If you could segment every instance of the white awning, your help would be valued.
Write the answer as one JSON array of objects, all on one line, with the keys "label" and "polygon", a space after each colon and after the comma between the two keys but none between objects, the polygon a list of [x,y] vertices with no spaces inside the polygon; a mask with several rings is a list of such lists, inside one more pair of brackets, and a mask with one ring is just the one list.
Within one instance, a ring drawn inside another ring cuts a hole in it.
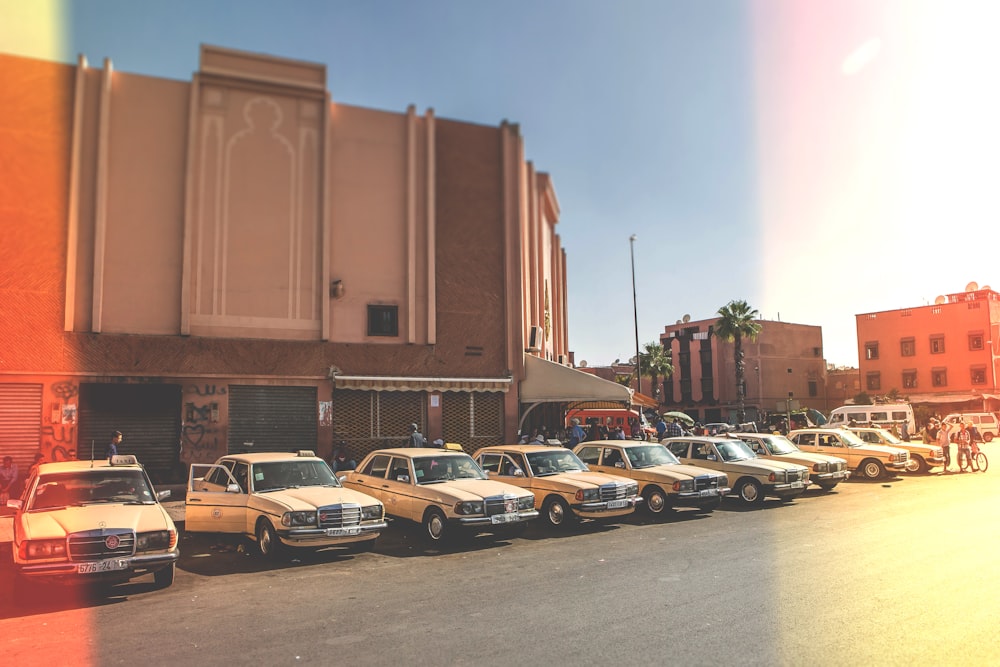
[{"label": "white awning", "polygon": [[622,385],[531,355],[525,355],[525,378],[520,384],[520,403],[596,401],[613,401],[631,404],[633,390]]},{"label": "white awning", "polygon": [[421,377],[373,376],[351,376],[335,374],[332,378],[335,388],[376,391],[416,391],[439,392],[453,391],[460,392],[507,392],[512,384],[512,378],[467,378]]},{"label": "white awning", "polygon": [[909,394],[907,398],[910,404],[933,404],[958,403],[982,400],[983,396],[979,394],[963,392],[961,393],[937,393]]}]

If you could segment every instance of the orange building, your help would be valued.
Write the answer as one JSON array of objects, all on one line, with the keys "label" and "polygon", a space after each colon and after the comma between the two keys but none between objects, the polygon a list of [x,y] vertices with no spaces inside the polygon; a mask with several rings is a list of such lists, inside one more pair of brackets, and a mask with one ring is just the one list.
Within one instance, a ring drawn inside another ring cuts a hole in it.
[{"label": "orange building", "polygon": [[934,405],[934,412],[996,410],[1000,405],[1000,295],[989,288],[970,283],[965,292],[941,296],[931,305],[856,315],[861,389],[871,395],[883,395],[895,390],[914,404]]}]

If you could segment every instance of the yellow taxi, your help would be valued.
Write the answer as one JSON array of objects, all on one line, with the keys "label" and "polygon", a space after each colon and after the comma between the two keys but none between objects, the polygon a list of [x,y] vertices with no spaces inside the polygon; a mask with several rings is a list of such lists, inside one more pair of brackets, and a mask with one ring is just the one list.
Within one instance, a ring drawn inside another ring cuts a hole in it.
[{"label": "yellow taxi", "polygon": [[587,441],[574,448],[574,452],[591,470],[627,477],[639,483],[639,493],[644,501],[644,506],[649,513],[659,515],[678,507],[691,507],[703,510],[712,510],[719,506],[723,497],[730,491],[726,475],[703,467],[682,464],[664,445],[657,443],[615,440],[602,441]]},{"label": "yellow taxi", "polygon": [[538,517],[533,495],[513,485],[491,480],[468,454],[450,449],[426,448],[398,448],[372,451],[353,471],[348,472],[341,478],[345,486],[379,498],[390,516],[422,524],[425,539],[433,543],[446,540],[455,529],[494,533],[508,536],[521,533],[527,521]]},{"label": "yellow taxi", "polygon": [[632,514],[640,501],[637,482],[618,475],[593,472],[570,450],[557,446],[535,445],[501,445],[482,448],[473,455],[490,477],[531,491],[535,498],[535,507],[541,511],[543,519],[552,527],[561,527],[574,518],[585,519],[610,519]]},{"label": "yellow taxi", "polygon": [[303,450],[296,453],[279,452],[235,454],[222,457],[213,464],[192,464],[185,502],[185,528],[187,532],[241,535],[255,541],[261,556],[273,559],[281,557],[288,548],[318,548],[347,545],[354,551],[370,550],[386,525],[383,505],[375,498],[342,486],[326,462],[311,451]]},{"label": "yellow taxi", "polygon": [[64,583],[95,582],[118,583],[151,572],[158,587],[167,587],[173,583],[176,563],[179,557],[177,529],[159,501],[169,496],[169,491],[155,492],[145,471],[134,455],[115,455],[108,460],[41,463],[27,478],[21,499],[8,500],[7,506],[15,510],[13,521],[13,559],[19,585],[26,581],[56,581]]},{"label": "yellow taxi", "polygon": [[740,439],[748,445],[759,458],[778,460],[804,465],[810,469],[809,481],[815,484],[825,491],[830,491],[842,481],[847,480],[851,474],[845,459],[829,455],[812,452],[804,452],[783,435],[751,432],[734,432],[727,434],[731,437]]}]

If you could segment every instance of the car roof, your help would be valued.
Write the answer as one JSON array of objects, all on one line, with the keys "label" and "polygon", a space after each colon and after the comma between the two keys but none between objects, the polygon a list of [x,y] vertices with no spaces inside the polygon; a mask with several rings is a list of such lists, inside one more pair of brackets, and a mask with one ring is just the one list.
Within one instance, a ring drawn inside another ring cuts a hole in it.
[{"label": "car roof", "polygon": [[110,470],[113,469],[129,469],[142,470],[141,464],[121,464],[112,466],[107,459],[91,460],[67,461],[43,463],[39,464],[38,469],[39,474],[46,474],[79,471],[94,469]]},{"label": "car roof", "polygon": [[[551,445],[517,444],[510,444],[508,445],[496,445],[483,447],[478,451],[483,452],[515,451],[522,453],[529,453],[547,451],[573,451],[564,447]],[[612,441],[587,441],[590,442],[614,442]]]},{"label": "car roof", "polygon": [[736,438],[721,436],[697,436],[694,435],[690,436],[681,436],[666,438],[665,440],[673,442],[676,441],[690,441],[718,443],[732,442]]},{"label": "car roof", "polygon": [[[589,440],[580,443],[576,446],[596,445],[605,446],[622,447],[624,448],[651,445],[658,445],[658,442],[652,442],[632,440]],[[559,447],[552,447],[557,449]]]},{"label": "car roof", "polygon": [[372,451],[368,456],[377,455],[388,455],[408,458],[412,458],[420,456],[459,456],[468,455],[463,451],[428,447],[426,448],[401,448],[383,449]]},{"label": "car roof", "polygon": [[295,452],[256,452],[252,453],[231,454],[220,458],[219,460],[233,460],[253,464],[253,463],[283,461],[290,460],[323,460],[319,457],[314,455],[308,456],[300,456]]}]

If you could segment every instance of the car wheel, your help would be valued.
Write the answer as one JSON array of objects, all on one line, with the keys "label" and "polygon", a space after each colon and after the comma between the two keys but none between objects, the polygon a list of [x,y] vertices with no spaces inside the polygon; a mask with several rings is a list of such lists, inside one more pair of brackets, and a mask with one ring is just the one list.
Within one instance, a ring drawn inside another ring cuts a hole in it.
[{"label": "car wheel", "polygon": [[667,496],[663,490],[656,486],[649,486],[644,491],[644,505],[647,512],[654,515],[660,515],[670,509]]},{"label": "car wheel", "polygon": [[992,441],[994,437],[995,436],[991,433],[987,432],[983,437],[984,441],[988,443]]},{"label": "car wheel", "polygon": [[917,455],[911,454],[908,459],[904,469],[908,472],[914,473],[919,472],[920,468],[920,459]]},{"label": "car wheel", "polygon": [[754,479],[750,478],[742,479],[738,484],[738,489],[737,494],[741,501],[748,505],[756,505],[762,503],[764,496],[761,484]]},{"label": "car wheel", "polygon": [[282,545],[270,522],[266,519],[261,519],[258,523],[256,532],[257,542],[257,546],[260,554],[264,557],[271,560],[276,560],[280,555]]},{"label": "car wheel", "polygon": [[562,498],[554,496],[549,498],[544,502],[542,510],[543,516],[545,520],[551,527],[556,528],[563,526],[568,523],[572,515],[568,506]]},{"label": "car wheel", "polygon": [[424,532],[425,538],[431,542],[438,543],[444,541],[448,533],[448,526],[446,518],[439,509],[432,507],[425,514],[423,522]]},{"label": "car wheel", "polygon": [[[929,471],[930,467],[924,458],[919,455],[911,455],[911,459],[916,461],[916,472],[921,473],[925,473]],[[908,462],[907,468],[909,471],[909,460]]]},{"label": "car wheel", "polygon": [[156,587],[161,588],[166,588],[172,585],[174,581],[176,563],[172,563],[166,567],[156,571],[153,575]]},{"label": "car wheel", "polygon": [[864,478],[871,480],[876,480],[882,477],[885,473],[885,467],[880,461],[873,459],[864,460],[859,468],[859,470]]}]

